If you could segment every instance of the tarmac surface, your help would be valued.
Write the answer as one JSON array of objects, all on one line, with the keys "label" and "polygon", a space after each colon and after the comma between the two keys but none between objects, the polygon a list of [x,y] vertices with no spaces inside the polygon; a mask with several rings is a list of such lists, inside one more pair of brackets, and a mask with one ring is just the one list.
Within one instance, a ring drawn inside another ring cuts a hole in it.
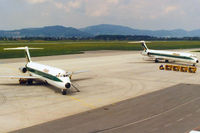
[{"label": "tarmac surface", "polygon": [[105,106],[105,107],[82,113],[72,116],[49,122],[28,128],[16,131],[11,133],[76,133],[112,133],[110,132],[119,133],[170,133],[183,133],[187,132],[191,129],[198,126],[200,122],[200,85],[183,84],[179,84],[165,89],[134,98],[120,102],[114,105]]},{"label": "tarmac surface", "polygon": [[[9,132],[25,128],[63,118],[87,111],[88,111],[136,97],[160,90],[180,84],[199,84],[199,70],[196,74],[170,71],[161,71],[157,68],[163,63],[155,63],[151,61],[145,61],[140,54],[140,51],[96,51],[92,52],[87,52],[84,54],[72,55],[54,56],[33,58],[31,60],[44,64],[60,68],[69,71],[89,70],[89,72],[78,75],[74,75],[72,78],[72,82],[78,87],[81,92],[76,92],[73,88],[66,97],[61,94],[59,89],[49,86],[44,85],[36,82],[34,85],[19,85],[18,80],[16,79],[10,79],[4,78],[0,79],[0,132]],[[0,75],[24,75],[19,72],[18,68],[25,65],[25,59],[6,59],[0,61],[0,69],[1,67]],[[184,110],[189,110],[191,109],[185,106]],[[139,116],[132,114],[134,117],[138,117],[140,121]],[[172,114],[172,118],[178,114]],[[157,106],[152,103],[156,110]],[[139,112],[146,108],[141,108]],[[199,52],[196,56],[200,57]],[[137,104],[135,107],[142,106]],[[183,50],[187,52],[192,50]],[[186,98],[191,97],[188,94]],[[146,117],[147,114],[141,114]],[[164,107],[166,103],[162,103]],[[109,124],[107,128],[110,128]],[[200,123],[195,123],[199,125]],[[101,129],[106,129],[105,127]]]}]

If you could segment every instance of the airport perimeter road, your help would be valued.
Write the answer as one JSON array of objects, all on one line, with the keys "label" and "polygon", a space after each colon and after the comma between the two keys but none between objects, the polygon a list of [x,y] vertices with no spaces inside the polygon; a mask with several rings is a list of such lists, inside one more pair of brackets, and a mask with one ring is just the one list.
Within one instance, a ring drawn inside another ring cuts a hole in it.
[{"label": "airport perimeter road", "polygon": [[105,106],[105,107],[93,110],[83,113],[49,122],[20,130],[13,132],[14,133],[65,133],[112,133],[110,132],[119,133],[185,133],[194,128],[200,125],[200,85],[188,84],[180,84],[168,88],[151,93],[141,96],[120,102],[113,105]]}]

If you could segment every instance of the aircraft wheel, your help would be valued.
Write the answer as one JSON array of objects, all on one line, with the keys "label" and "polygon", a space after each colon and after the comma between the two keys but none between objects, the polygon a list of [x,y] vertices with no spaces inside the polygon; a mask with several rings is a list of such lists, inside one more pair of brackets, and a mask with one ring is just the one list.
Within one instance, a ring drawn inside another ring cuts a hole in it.
[{"label": "aircraft wheel", "polygon": [[155,63],[158,63],[159,62],[158,59],[155,59]]},{"label": "aircraft wheel", "polygon": [[19,84],[22,84],[20,85],[25,84],[26,84],[26,80],[22,79],[19,79]]},{"label": "aircraft wheel", "polygon": [[48,82],[45,80],[44,84],[47,85],[48,85]]},{"label": "aircraft wheel", "polygon": [[65,95],[67,94],[67,90],[65,89],[66,90],[62,90],[62,94]]},{"label": "aircraft wheel", "polygon": [[29,84],[27,85],[32,85],[33,84],[33,80],[32,79],[28,79],[27,83]]}]

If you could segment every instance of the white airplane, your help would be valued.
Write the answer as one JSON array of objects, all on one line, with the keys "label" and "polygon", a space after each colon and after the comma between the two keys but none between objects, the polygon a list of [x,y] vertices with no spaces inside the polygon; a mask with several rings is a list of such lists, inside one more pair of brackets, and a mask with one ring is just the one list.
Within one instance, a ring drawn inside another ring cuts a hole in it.
[{"label": "white airplane", "polygon": [[193,130],[188,133],[200,133],[200,131],[197,131]]},{"label": "white airplane", "polygon": [[[199,62],[196,56],[192,54],[188,53],[178,52],[169,51],[155,50],[148,49],[148,47],[146,45],[145,41],[139,41],[140,44],[141,42],[144,49],[144,52],[143,50],[142,55],[147,56],[154,60],[156,61],[154,62],[159,62],[159,60],[164,60],[165,62],[174,61],[189,63],[193,64],[194,67],[198,62]],[[131,43],[139,43],[137,42],[128,42]]]},{"label": "white airplane", "polygon": [[19,83],[22,84],[32,84],[34,80],[35,81],[38,81],[36,80],[42,81],[60,89],[61,89],[63,95],[66,95],[67,93],[67,89],[71,88],[72,85],[79,93],[78,87],[77,89],[71,82],[71,78],[73,74],[77,74],[79,73],[86,72],[86,71],[68,72],[67,72],[64,70],[57,68],[41,64],[33,62],[30,57],[29,49],[43,49],[41,48],[29,48],[26,46],[27,47],[10,48],[6,48],[3,50],[25,50],[25,51],[27,62],[25,66],[18,69],[23,73],[27,73],[30,75],[28,76],[0,76],[0,77],[4,78],[8,78],[19,79]]}]

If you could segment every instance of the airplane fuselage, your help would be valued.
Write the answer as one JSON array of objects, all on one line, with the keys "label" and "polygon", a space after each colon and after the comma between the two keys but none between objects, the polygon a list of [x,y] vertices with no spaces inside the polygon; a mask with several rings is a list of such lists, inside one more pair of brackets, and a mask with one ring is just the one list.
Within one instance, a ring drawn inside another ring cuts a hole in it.
[{"label": "airplane fuselage", "polygon": [[67,74],[67,72],[61,69],[45,65],[33,62],[28,62],[30,63],[27,63],[25,67],[26,67],[27,71],[32,75],[30,76],[36,76],[40,78],[42,80],[48,83],[53,86],[57,87],[63,90],[66,89],[70,88],[71,84],[69,76],[65,75]]},{"label": "airplane fuselage", "polygon": [[170,51],[154,50],[147,49],[143,51],[142,54],[142,55],[147,56],[154,59],[161,60],[168,60],[182,62],[188,63],[195,64],[199,62],[196,56],[193,55],[189,53],[176,52]]}]

